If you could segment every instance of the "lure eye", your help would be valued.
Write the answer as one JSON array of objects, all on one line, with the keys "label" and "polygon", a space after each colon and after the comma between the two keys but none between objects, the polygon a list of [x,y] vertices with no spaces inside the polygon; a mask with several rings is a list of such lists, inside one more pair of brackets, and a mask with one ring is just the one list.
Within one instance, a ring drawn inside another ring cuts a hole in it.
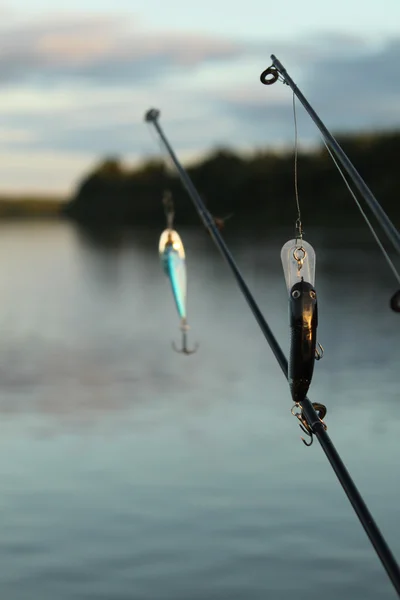
[{"label": "lure eye", "polygon": [[316,295],[315,291],[311,290],[309,293],[310,297],[313,299],[317,298],[316,297]]},{"label": "lure eye", "polygon": [[300,296],[300,292],[298,290],[294,290],[292,293],[292,297],[295,299],[299,298]]}]

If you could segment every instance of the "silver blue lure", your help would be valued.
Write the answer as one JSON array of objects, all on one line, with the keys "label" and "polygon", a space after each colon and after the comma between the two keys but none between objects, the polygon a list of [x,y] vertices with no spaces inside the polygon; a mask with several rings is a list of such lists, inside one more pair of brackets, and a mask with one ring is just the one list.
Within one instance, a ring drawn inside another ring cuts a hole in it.
[{"label": "silver blue lure", "polygon": [[167,223],[167,227],[162,233],[159,242],[159,254],[163,269],[170,282],[174,300],[180,320],[180,327],[182,334],[182,349],[177,349],[174,343],[173,348],[178,352],[188,355],[196,352],[197,346],[192,350],[189,350],[187,344],[187,334],[189,327],[187,321],[187,308],[186,304],[187,292],[187,283],[185,257],[185,250],[181,239],[178,233],[172,228],[173,220],[173,205],[169,195],[164,198],[164,203],[166,207]]}]

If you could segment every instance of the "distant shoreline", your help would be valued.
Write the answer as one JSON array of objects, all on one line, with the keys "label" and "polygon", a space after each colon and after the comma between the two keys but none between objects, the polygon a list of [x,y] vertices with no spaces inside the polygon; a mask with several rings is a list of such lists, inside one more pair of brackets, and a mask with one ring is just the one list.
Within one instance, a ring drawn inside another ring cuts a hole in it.
[{"label": "distant shoreline", "polygon": [[[70,197],[42,193],[0,194],[0,219],[66,218],[87,227],[160,228],[166,223],[161,199],[166,190],[171,191],[175,206],[175,227],[198,225],[198,216],[178,176],[169,170],[161,157],[143,162],[140,167],[129,169],[117,157],[103,159],[94,171],[85,176]],[[294,151],[280,152],[268,149],[243,156],[227,148],[214,151],[197,164],[187,166],[188,173],[211,214],[222,219],[227,216],[226,228],[230,231],[274,230],[292,224],[295,217],[294,174]],[[303,221],[310,227],[338,228],[349,230],[362,226],[363,220],[341,177],[325,149],[321,147],[298,153],[298,184]],[[400,187],[400,172],[398,166],[398,157],[400,153],[400,131],[363,133],[336,137],[348,156],[395,225],[400,226],[400,206],[398,202],[398,191]]]},{"label": "distant shoreline", "polygon": [[8,195],[0,196],[0,219],[33,218],[59,218],[63,216],[63,212],[69,200],[66,197],[44,196],[33,194],[32,195],[14,196]]}]

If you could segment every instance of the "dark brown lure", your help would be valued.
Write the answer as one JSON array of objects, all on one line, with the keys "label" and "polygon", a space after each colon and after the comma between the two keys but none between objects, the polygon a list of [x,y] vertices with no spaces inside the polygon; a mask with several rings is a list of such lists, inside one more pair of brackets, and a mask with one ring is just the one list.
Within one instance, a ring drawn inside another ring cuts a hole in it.
[{"label": "dark brown lure", "polygon": [[293,285],[290,291],[289,305],[291,337],[290,353],[288,371],[288,378],[293,401],[300,404],[306,396],[312,379],[316,354],[316,345],[318,317],[316,292],[313,286],[303,280]]}]

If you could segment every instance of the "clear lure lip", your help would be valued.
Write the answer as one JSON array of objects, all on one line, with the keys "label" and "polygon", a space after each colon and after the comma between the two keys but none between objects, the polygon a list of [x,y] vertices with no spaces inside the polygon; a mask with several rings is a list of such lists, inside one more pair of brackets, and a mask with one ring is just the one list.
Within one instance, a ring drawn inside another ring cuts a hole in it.
[{"label": "clear lure lip", "polygon": [[175,230],[166,228],[162,233],[160,237],[159,244],[159,251],[160,257],[164,253],[167,243],[170,237],[172,243],[173,249],[178,252],[180,258],[185,259],[185,254],[184,247],[181,239],[179,235]]},{"label": "clear lure lip", "polygon": [[281,258],[287,289],[289,295],[293,286],[302,280],[311,284],[314,288],[315,282],[315,272],[316,256],[313,247],[303,239],[292,239],[285,243],[281,251]]}]

